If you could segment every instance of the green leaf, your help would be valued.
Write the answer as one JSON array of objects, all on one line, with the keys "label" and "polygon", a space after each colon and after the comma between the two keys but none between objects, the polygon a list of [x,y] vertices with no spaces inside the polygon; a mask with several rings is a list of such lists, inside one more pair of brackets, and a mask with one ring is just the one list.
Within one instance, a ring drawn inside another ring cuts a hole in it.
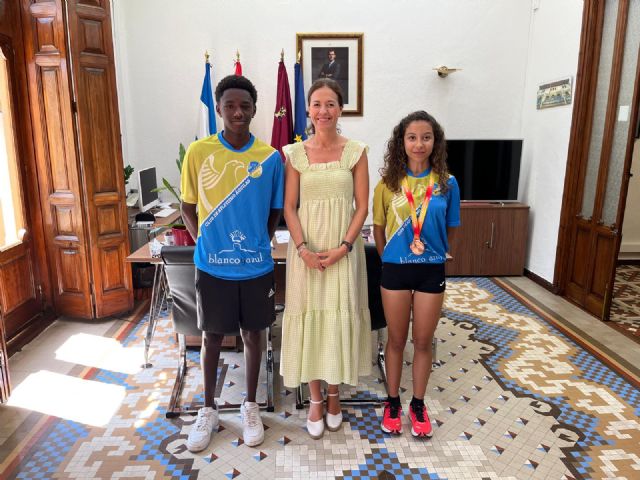
[{"label": "green leaf", "polygon": [[164,177],[162,180],[166,190],[170,191],[175,197],[177,200],[178,205],[181,201],[180,196],[177,191],[176,187],[172,186]]}]

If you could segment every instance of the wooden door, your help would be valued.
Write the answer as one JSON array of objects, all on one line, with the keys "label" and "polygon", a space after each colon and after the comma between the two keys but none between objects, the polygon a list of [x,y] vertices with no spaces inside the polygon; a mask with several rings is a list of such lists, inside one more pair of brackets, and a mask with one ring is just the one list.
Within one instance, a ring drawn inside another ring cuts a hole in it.
[{"label": "wooden door", "polygon": [[[0,27],[0,71],[0,321],[5,339],[0,341],[5,346],[4,340],[24,335],[41,315],[45,307],[44,288],[41,279],[42,268],[38,265],[37,254],[41,232],[36,215],[28,207],[33,199],[38,197],[31,192],[29,167],[33,159],[29,141],[29,130],[27,126],[28,108],[21,99],[24,71],[16,54],[21,45],[20,39],[15,40],[13,30],[4,23]],[[11,9],[3,13],[16,20],[18,12]]]},{"label": "wooden door", "polygon": [[133,306],[133,294],[130,264],[124,261],[129,252],[128,241],[128,223],[120,135],[110,9],[109,0],[67,0],[67,13],[73,84],[75,96],[79,159],[82,167],[82,182],[85,187],[86,229],[88,236],[95,307],[95,316],[102,317],[130,310]]},{"label": "wooden door", "polygon": [[611,296],[616,259],[620,241],[620,230],[625,203],[619,202],[628,183],[633,135],[634,118],[638,116],[638,86],[640,82],[640,72],[638,58],[640,51],[640,0],[612,0],[605,2],[590,0],[585,2],[574,110],[565,183],[555,274],[555,281],[560,293],[595,315],[607,320]]},{"label": "wooden door", "polygon": [[73,106],[68,68],[69,62],[67,51],[64,18],[61,0],[21,0],[21,12],[28,80],[30,105],[40,194],[40,207],[43,215],[45,242],[51,270],[53,302],[57,313],[76,317],[93,318],[87,243],[79,163],[76,150],[73,120]]}]

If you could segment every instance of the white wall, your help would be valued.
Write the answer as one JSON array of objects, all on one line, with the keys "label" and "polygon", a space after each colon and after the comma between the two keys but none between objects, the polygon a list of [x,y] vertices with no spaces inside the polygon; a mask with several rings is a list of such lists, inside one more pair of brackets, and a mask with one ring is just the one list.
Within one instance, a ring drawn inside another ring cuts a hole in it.
[{"label": "white wall", "polygon": [[640,139],[636,139],[634,146],[634,150],[632,159],[631,170],[633,176],[629,182],[623,226],[620,252],[638,254],[640,254],[640,214],[638,214],[638,205],[640,205]]},{"label": "white wall", "polygon": [[[412,110],[427,109],[441,121],[449,138],[521,138],[521,108],[523,100],[530,16],[530,2],[509,0],[417,1],[402,0],[389,3],[365,1],[328,0],[323,2],[304,0],[255,1],[191,0],[113,0],[118,82],[122,122],[124,161],[138,168],[156,165],[160,175],[176,181],[178,177],[174,162],[179,142],[188,143],[195,134],[205,49],[212,54],[215,81],[232,72],[235,50],[239,49],[244,72],[256,85],[259,94],[258,111],[252,130],[261,138],[270,141],[275,96],[277,65],[282,47],[292,86],[297,32],[364,32],[364,117],[344,117],[340,122],[344,135],[370,143],[371,182],[377,182],[384,144],[398,120]],[[443,64],[464,69],[444,79],[439,78],[432,68]]]},{"label": "white wall", "polygon": [[[175,183],[179,182],[175,161],[179,142],[189,143],[195,134],[205,49],[211,53],[215,82],[232,71],[236,48],[240,50],[244,73],[255,83],[259,94],[258,113],[251,127],[257,136],[270,141],[279,55],[282,48],[292,86],[297,32],[364,32],[364,116],[341,119],[342,133],[370,144],[370,174],[372,186],[378,181],[384,145],[398,119],[415,109],[426,109],[442,123],[449,138],[526,138],[521,181],[521,199],[533,207],[527,268],[546,279],[552,280],[571,113],[571,106],[535,111],[535,93],[540,82],[576,73],[582,5],[581,0],[427,0],[398,0],[391,2],[356,0],[276,0],[265,2],[254,0],[112,0],[124,161],[138,169],[155,164],[159,177],[165,176]],[[442,80],[431,68],[442,65],[464,69]],[[539,5],[534,15],[532,5]]]},{"label": "white wall", "polygon": [[524,145],[520,181],[520,199],[531,207],[526,268],[549,282],[553,281],[558,234],[573,105],[536,110],[536,88],[547,81],[572,76],[574,81],[577,70],[583,0],[537,0],[533,11],[524,100],[522,108]]}]

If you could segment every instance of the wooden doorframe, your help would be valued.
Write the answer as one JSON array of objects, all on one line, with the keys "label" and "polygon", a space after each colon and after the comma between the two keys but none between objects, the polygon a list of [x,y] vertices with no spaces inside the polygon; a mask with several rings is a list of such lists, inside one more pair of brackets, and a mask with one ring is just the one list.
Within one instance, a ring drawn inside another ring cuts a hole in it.
[{"label": "wooden doorframe", "polygon": [[[583,12],[583,25],[576,86],[576,101],[570,135],[568,159],[566,171],[554,277],[554,290],[563,296],[570,281],[569,275],[573,259],[578,229],[581,225],[590,229],[592,237],[590,243],[593,248],[599,236],[613,237],[614,247],[611,251],[612,258],[607,263],[612,268],[604,274],[608,280],[601,315],[602,319],[608,319],[615,275],[616,260],[619,253],[631,164],[640,106],[640,50],[638,56],[628,134],[616,220],[613,225],[604,225],[601,218],[616,121],[629,8],[629,0],[620,0],[617,14],[613,56],[602,144],[592,217],[584,218],[580,217],[592,129],[604,15],[604,2],[587,0]],[[593,272],[589,272],[588,283],[592,282]]]},{"label": "wooden doorframe", "polygon": [[584,183],[586,174],[587,162],[583,160],[588,150],[593,124],[592,120],[595,102],[595,91],[596,91],[604,16],[604,4],[593,0],[587,0],[583,10],[582,27],[575,96],[575,103],[570,132],[567,167],[566,168],[555,266],[553,287],[556,293],[563,294],[566,287],[570,249],[575,240],[571,227],[575,219],[577,207],[582,204],[583,190],[578,186]]}]

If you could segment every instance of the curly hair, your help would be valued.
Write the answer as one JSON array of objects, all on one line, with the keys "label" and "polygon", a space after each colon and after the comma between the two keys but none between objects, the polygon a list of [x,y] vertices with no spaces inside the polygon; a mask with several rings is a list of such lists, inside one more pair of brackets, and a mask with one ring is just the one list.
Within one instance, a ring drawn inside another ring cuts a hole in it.
[{"label": "curly hair", "polygon": [[402,119],[399,124],[395,126],[391,137],[388,141],[386,151],[384,155],[384,165],[379,171],[385,185],[393,192],[398,192],[403,178],[407,175],[406,171],[408,163],[408,157],[406,153],[404,142],[404,135],[409,124],[415,121],[425,121],[431,125],[434,133],[434,145],[429,160],[430,165],[439,178],[438,182],[441,194],[445,194],[448,189],[449,172],[446,160],[447,156],[445,133],[443,129],[433,116],[424,111],[415,111]]},{"label": "curly hair", "polygon": [[254,106],[257,102],[257,90],[251,81],[247,78],[243,76],[232,75],[228,75],[221,80],[217,85],[215,91],[215,98],[216,102],[220,102],[221,97],[227,89],[239,89],[247,91],[253,100]]}]

